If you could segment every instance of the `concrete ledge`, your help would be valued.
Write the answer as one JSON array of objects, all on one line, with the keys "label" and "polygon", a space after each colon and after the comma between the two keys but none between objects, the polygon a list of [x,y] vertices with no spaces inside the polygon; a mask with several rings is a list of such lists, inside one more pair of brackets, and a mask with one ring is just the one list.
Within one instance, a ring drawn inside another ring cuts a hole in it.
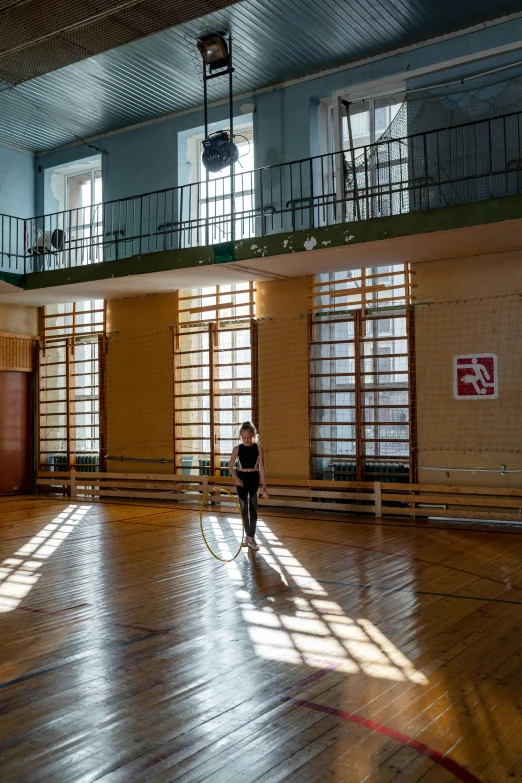
[{"label": "concrete ledge", "polygon": [[287,255],[320,249],[355,245],[395,238],[443,231],[522,218],[522,194],[496,199],[392,216],[284,233],[270,235],[235,242],[235,261],[239,261],[276,255]]},{"label": "concrete ledge", "polygon": [[207,247],[200,248],[164,251],[114,260],[96,264],[32,273],[27,275],[27,288],[31,290],[114,278],[202,266],[215,264],[214,249]]},{"label": "concrete ledge", "polygon": [[286,256],[360,245],[403,237],[416,236],[513,220],[522,218],[522,195],[508,197],[394,216],[270,235],[214,245],[209,247],[163,251],[89,265],[21,275],[10,275],[18,281],[12,283],[19,288],[33,290],[154,273],[258,260],[257,271],[262,274],[263,258]]}]

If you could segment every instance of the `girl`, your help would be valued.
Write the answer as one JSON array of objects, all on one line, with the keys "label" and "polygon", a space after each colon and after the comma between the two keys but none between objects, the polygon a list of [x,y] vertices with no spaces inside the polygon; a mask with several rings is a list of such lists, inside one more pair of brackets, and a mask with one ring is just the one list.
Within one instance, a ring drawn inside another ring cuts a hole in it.
[{"label": "girl", "polygon": [[[269,497],[266,487],[266,478],[263,449],[258,445],[258,435],[255,426],[250,422],[245,422],[241,427],[240,434],[241,444],[234,448],[229,463],[229,470],[236,485],[246,537],[246,545],[255,551],[259,549],[255,537],[257,520],[258,492],[261,478],[263,499]],[[239,463],[237,473],[235,467],[237,459]]]}]

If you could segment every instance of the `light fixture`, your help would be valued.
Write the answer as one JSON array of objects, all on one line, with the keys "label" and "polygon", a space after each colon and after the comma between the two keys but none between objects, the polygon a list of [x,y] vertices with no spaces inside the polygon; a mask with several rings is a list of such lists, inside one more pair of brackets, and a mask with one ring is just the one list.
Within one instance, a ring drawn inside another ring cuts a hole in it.
[{"label": "light fixture", "polygon": [[203,147],[202,162],[205,168],[213,173],[217,173],[227,166],[232,166],[239,160],[239,152],[237,146],[231,139],[227,131],[217,131],[206,138],[203,142]]},{"label": "light fixture", "polygon": [[204,37],[197,42],[197,45],[205,64],[209,66],[211,70],[228,67],[230,58],[227,43],[223,37],[219,33],[214,33]]},{"label": "light fixture", "polygon": [[[233,78],[232,35],[228,35],[227,41],[221,33],[214,32],[203,36],[197,41],[197,46],[202,58],[204,101],[204,134],[202,158],[202,164],[206,170],[207,192],[210,173],[219,173],[224,167],[229,167],[230,183],[230,238],[234,242],[236,222],[233,217],[235,212],[234,177],[234,166],[239,158],[238,148],[234,142],[233,89]],[[223,77],[228,77],[229,109],[229,130],[222,130],[209,134],[208,107],[208,84],[210,80]],[[209,245],[209,220],[205,224],[205,244]]]}]

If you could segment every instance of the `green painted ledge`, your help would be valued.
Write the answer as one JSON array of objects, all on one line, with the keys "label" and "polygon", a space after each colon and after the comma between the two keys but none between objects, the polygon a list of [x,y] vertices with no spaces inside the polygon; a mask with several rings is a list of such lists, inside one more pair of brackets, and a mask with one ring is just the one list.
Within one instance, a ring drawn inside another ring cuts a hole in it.
[{"label": "green painted ledge", "polygon": [[3,282],[21,289],[24,290],[27,288],[26,275],[22,274],[9,272],[5,271],[0,271],[0,283]]},{"label": "green painted ledge", "polygon": [[265,236],[235,242],[235,260],[240,261],[262,257],[288,254],[327,247],[338,247],[384,240],[406,236],[424,234],[504,221],[522,217],[522,195],[508,197],[399,215],[292,232]]},{"label": "green painted ledge", "polygon": [[181,269],[214,264],[216,259],[212,247],[199,247],[199,248],[165,251],[128,257],[102,263],[33,273],[27,275],[27,287],[31,290],[35,289],[88,282],[99,280]]},{"label": "green painted ledge", "polygon": [[412,235],[425,234],[522,218],[522,195],[513,196],[407,214],[297,231],[280,233],[198,248],[164,251],[84,266],[13,276],[24,279],[12,284],[31,290],[134,275],[241,261],[271,256],[276,256],[331,247],[340,247]]}]

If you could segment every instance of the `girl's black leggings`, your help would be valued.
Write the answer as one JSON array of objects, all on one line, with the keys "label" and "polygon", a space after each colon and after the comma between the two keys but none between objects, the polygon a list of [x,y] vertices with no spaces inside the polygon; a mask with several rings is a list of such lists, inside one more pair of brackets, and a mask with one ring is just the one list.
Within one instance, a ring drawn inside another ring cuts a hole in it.
[{"label": "girl's black leggings", "polygon": [[244,526],[246,535],[250,537],[254,537],[256,532],[258,501],[259,480],[259,472],[247,472],[237,471],[237,474],[244,486],[236,486]]}]

